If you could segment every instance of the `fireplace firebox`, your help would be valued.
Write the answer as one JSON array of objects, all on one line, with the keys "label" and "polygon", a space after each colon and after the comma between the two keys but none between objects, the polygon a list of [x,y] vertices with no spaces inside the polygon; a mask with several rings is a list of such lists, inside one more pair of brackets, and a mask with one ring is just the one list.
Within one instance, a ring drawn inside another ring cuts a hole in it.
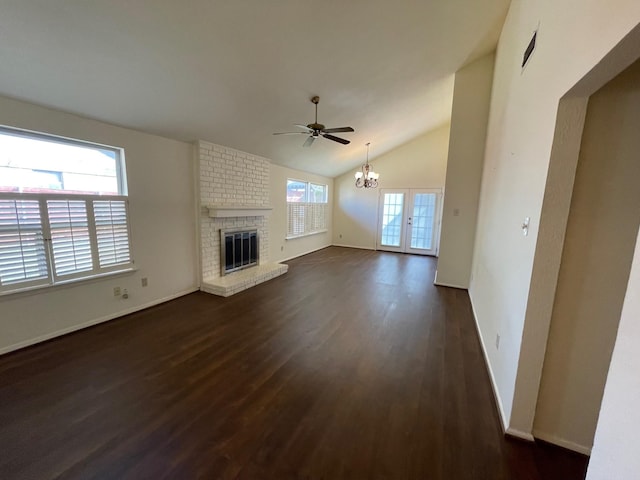
[{"label": "fireplace firebox", "polygon": [[232,230],[220,230],[221,236],[221,275],[223,276],[229,273],[254,266],[259,263],[259,238],[257,229],[248,229],[239,230],[236,229]]}]

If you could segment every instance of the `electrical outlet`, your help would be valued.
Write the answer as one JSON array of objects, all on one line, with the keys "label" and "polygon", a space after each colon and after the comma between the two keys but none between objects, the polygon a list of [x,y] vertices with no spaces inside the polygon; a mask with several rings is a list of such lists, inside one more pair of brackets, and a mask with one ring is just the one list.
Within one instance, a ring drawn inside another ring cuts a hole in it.
[{"label": "electrical outlet", "polygon": [[148,278],[146,277],[142,277],[141,279],[141,283],[142,287],[147,287],[148,285]]},{"label": "electrical outlet", "polygon": [[496,349],[499,350],[500,340],[500,335],[498,334],[496,334],[496,342],[495,340]]},{"label": "electrical outlet", "polygon": [[113,291],[113,295],[116,296],[120,296],[121,294],[121,288],[119,287],[114,287]]},{"label": "electrical outlet", "polygon": [[128,291],[125,287],[125,289],[123,289],[122,298],[124,299],[128,299],[129,297]]}]

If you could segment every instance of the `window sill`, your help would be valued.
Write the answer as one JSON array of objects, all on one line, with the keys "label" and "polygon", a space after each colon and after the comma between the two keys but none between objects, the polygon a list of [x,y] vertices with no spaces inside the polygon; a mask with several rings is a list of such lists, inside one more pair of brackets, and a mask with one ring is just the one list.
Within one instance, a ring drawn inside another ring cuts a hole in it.
[{"label": "window sill", "polygon": [[322,229],[324,230],[319,230],[311,232],[293,236],[287,236],[286,235],[285,240],[290,240],[312,236],[318,234],[326,233],[329,231],[326,229]]},{"label": "window sill", "polygon": [[78,278],[57,282],[54,284],[39,285],[6,291],[0,293],[0,300],[48,292],[79,285],[93,283],[107,278],[121,276],[133,273],[137,271],[137,268],[132,267],[124,269],[112,271],[86,277]]}]

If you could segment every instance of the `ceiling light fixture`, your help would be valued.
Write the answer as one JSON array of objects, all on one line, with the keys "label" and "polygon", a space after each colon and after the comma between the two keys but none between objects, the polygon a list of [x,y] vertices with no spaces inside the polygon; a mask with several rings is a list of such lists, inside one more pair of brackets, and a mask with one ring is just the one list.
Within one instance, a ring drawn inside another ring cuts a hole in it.
[{"label": "ceiling light fixture", "polygon": [[355,186],[358,188],[375,188],[378,186],[378,182],[379,174],[373,171],[370,166],[368,162],[369,154],[369,149],[370,143],[366,143],[367,151],[366,163],[362,167],[362,171],[355,172],[355,180],[356,178]]}]

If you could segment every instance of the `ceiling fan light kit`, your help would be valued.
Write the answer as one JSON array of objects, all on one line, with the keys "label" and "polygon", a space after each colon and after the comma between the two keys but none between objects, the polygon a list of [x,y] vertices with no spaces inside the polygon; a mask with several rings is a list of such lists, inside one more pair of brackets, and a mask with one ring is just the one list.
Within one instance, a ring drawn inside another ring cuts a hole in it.
[{"label": "ceiling fan light kit", "polygon": [[272,134],[274,135],[287,135],[304,134],[309,136],[304,143],[302,147],[310,147],[317,137],[323,137],[329,140],[346,145],[351,141],[332,135],[333,133],[350,132],[354,132],[354,128],[350,127],[324,128],[326,127],[322,124],[318,123],[317,111],[319,100],[319,96],[315,96],[311,98],[311,102],[315,105],[315,122],[307,125],[295,124],[294,126],[301,128],[304,131],[290,132],[282,132]]},{"label": "ceiling fan light kit", "polygon": [[362,166],[361,171],[355,172],[355,186],[358,188],[377,188],[378,185],[379,173],[374,172],[368,162],[370,142],[366,144],[367,148],[367,152],[366,163]]}]

